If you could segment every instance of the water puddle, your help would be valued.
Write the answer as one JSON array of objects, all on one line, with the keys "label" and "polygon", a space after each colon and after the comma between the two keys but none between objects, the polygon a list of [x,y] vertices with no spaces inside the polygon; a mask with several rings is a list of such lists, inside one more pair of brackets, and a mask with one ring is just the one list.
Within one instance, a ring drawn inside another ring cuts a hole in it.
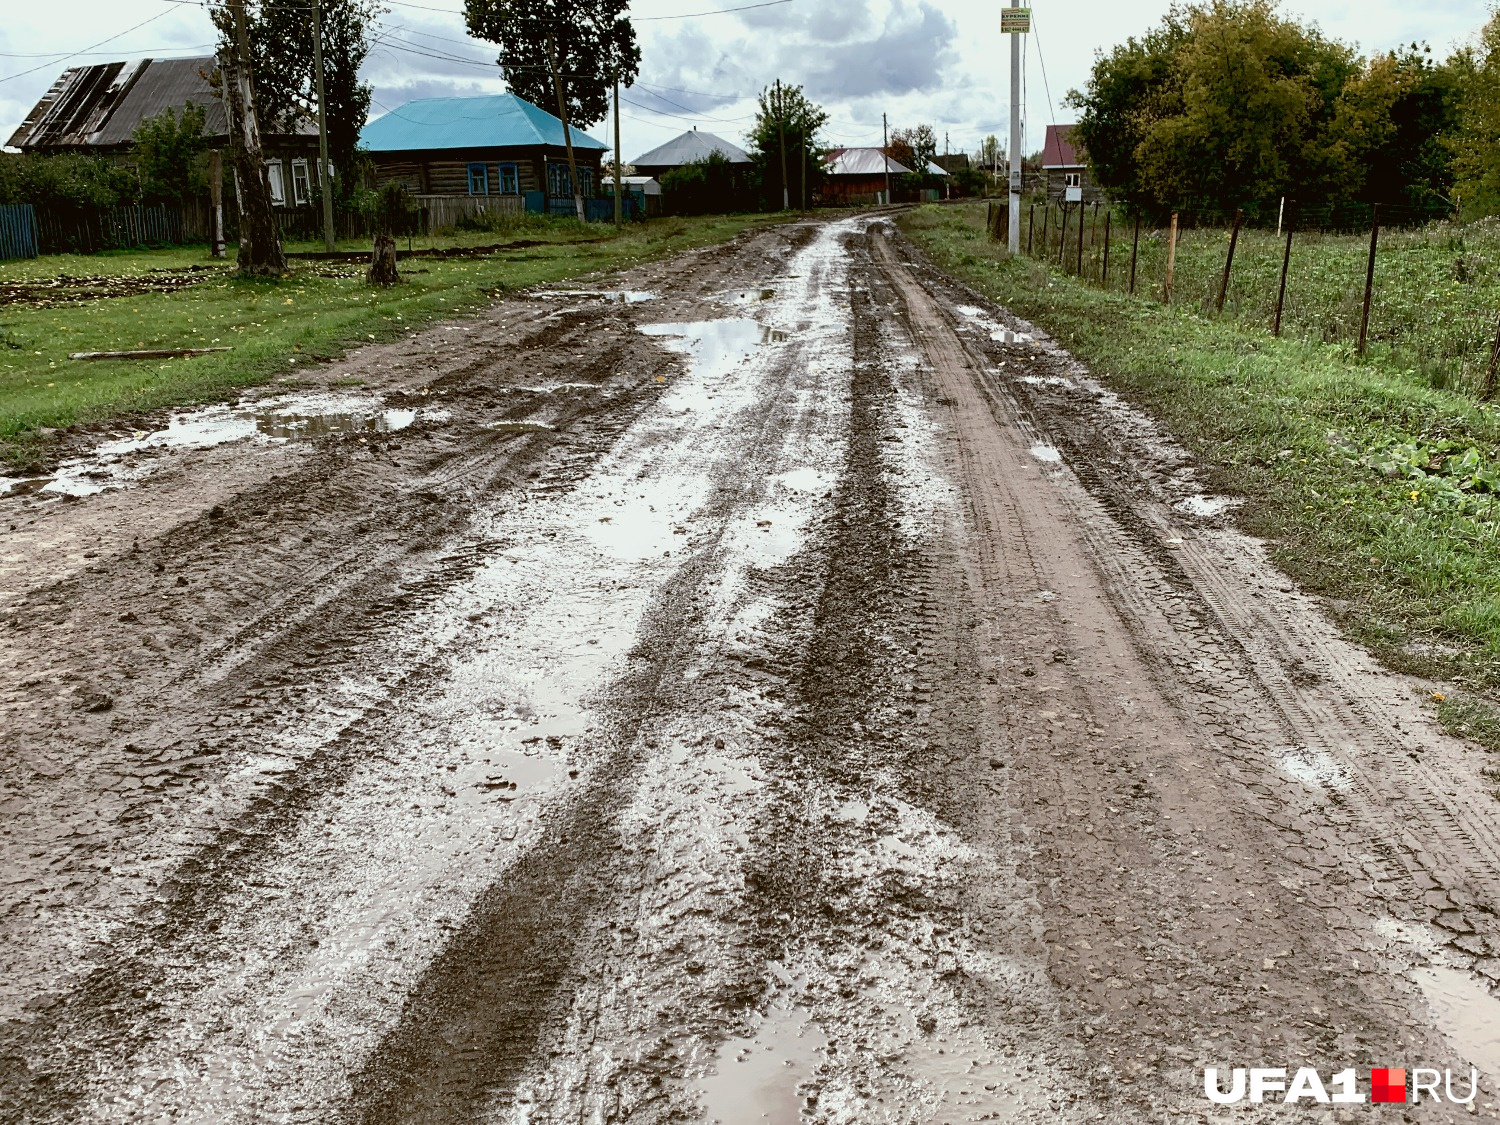
[{"label": "water puddle", "polygon": [[1434,964],[1414,970],[1414,976],[1436,1018],[1438,1027],[1469,1064],[1488,1074],[1500,1073],[1500,1000],[1490,993],[1486,986],[1467,972],[1453,967]]},{"label": "water puddle", "polygon": [[536,295],[542,299],[571,298],[579,298],[605,301],[610,303],[625,304],[643,303],[659,299],[654,291],[632,290],[555,290],[541,292]]},{"label": "water puddle", "polygon": [[1205,518],[1216,517],[1238,505],[1239,501],[1233,498],[1201,495],[1193,495],[1175,504],[1175,508],[1188,514]]},{"label": "water puddle", "polygon": [[765,289],[740,291],[733,294],[732,299],[733,303],[741,305],[750,305],[760,303],[774,299],[776,295],[776,289]]},{"label": "water puddle", "polygon": [[1018,377],[1017,381],[1028,385],[1042,387],[1055,387],[1065,389],[1076,389],[1076,384],[1064,377],[1058,376],[1038,376],[1024,375]]},{"label": "water puddle", "polygon": [[1049,444],[1039,443],[1031,447],[1029,451],[1034,458],[1045,463],[1060,463],[1062,459],[1059,451]]},{"label": "water puddle", "polygon": [[1030,334],[1017,332],[1009,329],[999,328],[994,328],[989,335],[992,340],[1005,344],[1016,345],[1029,344],[1034,342],[1034,336]]},{"label": "water puddle", "polygon": [[1283,747],[1277,754],[1277,765],[1287,776],[1312,789],[1346,792],[1350,787],[1350,780],[1343,766],[1332,755],[1318,748],[1306,746]]},{"label": "water puddle", "polygon": [[53,495],[84,497],[137,483],[150,468],[140,463],[159,453],[176,450],[200,450],[248,439],[285,441],[310,439],[334,434],[375,434],[395,432],[413,425],[418,419],[435,422],[447,419],[449,412],[441,408],[388,408],[375,398],[333,394],[263,400],[231,406],[217,406],[173,415],[165,429],[140,431],[102,443],[89,455],[64,461],[52,476],[31,478],[0,478],[0,496]]},{"label": "water puddle", "polygon": [[834,815],[834,820],[861,823],[867,819],[870,810],[868,803],[861,801],[849,801],[842,804],[836,811]]},{"label": "water puddle", "polygon": [[765,326],[750,318],[728,318],[706,321],[639,325],[642,334],[668,339],[668,346],[690,357],[696,366],[711,372],[726,373],[748,360],[755,347],[786,341],[789,337],[788,333]]},{"label": "water puddle", "polygon": [[810,1078],[818,1061],[817,1054],[828,1042],[807,1011],[794,1006],[772,1006],[752,1037],[728,1040],[717,1051],[717,1072],[699,1079],[698,1088],[706,1112],[705,1120],[716,1125],[793,1125],[802,1120],[803,1097],[798,1087]]}]

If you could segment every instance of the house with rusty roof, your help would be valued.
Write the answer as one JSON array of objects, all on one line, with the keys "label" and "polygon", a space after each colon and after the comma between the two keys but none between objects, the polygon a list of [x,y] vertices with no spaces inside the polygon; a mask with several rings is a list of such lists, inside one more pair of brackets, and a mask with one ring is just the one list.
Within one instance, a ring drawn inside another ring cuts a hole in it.
[{"label": "house with rusty roof", "polygon": [[1045,180],[1047,199],[1052,202],[1101,202],[1105,197],[1090,176],[1086,155],[1073,139],[1074,125],[1047,125],[1042,156],[1042,167]]},{"label": "house with rusty roof", "polygon": [[[227,149],[229,137],[226,108],[215,86],[217,59],[208,56],[182,59],[142,59],[70,68],[62,73],[7,142],[25,153],[55,154],[72,153],[128,158],[133,148],[135,130],[169,108],[179,113],[191,103],[204,111],[204,135],[210,149]],[[318,180],[316,127],[308,121],[278,131],[262,121],[261,134],[274,205],[287,208],[309,206]]]},{"label": "house with rusty roof", "polygon": [[884,201],[888,174],[891,189],[896,189],[898,177],[911,174],[912,170],[890,157],[880,147],[853,147],[835,149],[826,154],[824,161],[825,177],[820,196],[822,203],[846,206],[876,204]]}]

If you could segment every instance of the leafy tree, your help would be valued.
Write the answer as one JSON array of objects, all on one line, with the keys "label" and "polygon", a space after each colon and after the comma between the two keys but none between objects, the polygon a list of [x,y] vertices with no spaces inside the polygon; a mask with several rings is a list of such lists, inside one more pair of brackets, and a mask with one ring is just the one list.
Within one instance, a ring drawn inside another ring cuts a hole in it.
[{"label": "leafy tree", "polygon": [[616,79],[628,87],[639,72],[640,54],[633,26],[625,15],[629,0],[465,0],[465,17],[470,34],[500,46],[498,64],[511,91],[536,105],[555,105],[558,100],[556,85],[562,85],[563,116],[571,125],[585,129],[607,117],[611,88]]},{"label": "leafy tree", "polygon": [[981,197],[986,195],[991,184],[990,177],[981,169],[970,166],[961,168],[953,174],[952,183],[955,193],[960,196],[969,197]]},{"label": "leafy tree", "polygon": [[[289,132],[298,121],[315,120],[318,111],[310,0],[263,0],[245,5],[257,104],[264,130]],[[368,119],[372,88],[359,80],[359,71],[372,46],[366,30],[388,10],[377,0],[320,0],[330,160],[335,166],[339,196],[346,200],[359,183],[359,134]],[[212,10],[225,49],[233,49],[232,17],[227,4]]]},{"label": "leafy tree", "polygon": [[731,163],[722,153],[715,151],[703,159],[672,169],[662,176],[661,183],[665,206],[671,213],[681,215],[698,215],[726,212],[735,209],[743,193]]},{"label": "leafy tree", "polygon": [[1077,138],[1089,156],[1096,182],[1127,202],[1156,215],[1179,209],[1226,215],[1241,206],[1254,218],[1274,208],[1282,194],[1323,202],[1340,189],[1340,158],[1329,134],[1338,98],[1359,65],[1350,49],[1277,14],[1273,0],[1210,0],[1201,4],[1174,7],[1156,30],[1097,59],[1087,91],[1070,91],[1069,102],[1082,110]]},{"label": "leafy tree", "polygon": [[[804,193],[810,202],[824,179],[823,157],[828,150],[818,136],[830,118],[823,108],[806,97],[801,86],[781,84],[765,88],[759,96],[756,118],[748,138],[749,153],[754,161],[761,190],[762,206],[780,210],[784,197],[798,205]],[[784,142],[786,155],[785,196],[781,155]]]},{"label": "leafy tree", "polygon": [[639,71],[640,53],[633,26],[625,15],[628,0],[465,0],[465,18],[470,34],[500,46],[498,63],[512,92],[536,105],[555,104],[562,121],[579,220],[585,219],[581,185],[571,140],[571,127],[585,128],[607,116],[610,90],[615,81],[630,86]]},{"label": "leafy tree", "polygon": [[1452,138],[1457,127],[1460,107],[1461,77],[1453,65],[1435,65],[1429,57],[1431,51],[1412,44],[1407,50],[1373,57],[1343,88],[1332,131],[1344,162],[1344,192],[1355,202],[1388,206],[1398,218],[1433,218],[1451,213],[1454,176]]},{"label": "leafy tree", "polygon": [[179,115],[170,107],[155,117],[142,121],[134,133],[134,152],[141,177],[143,194],[149,198],[180,203],[201,194],[205,184],[203,158],[207,147],[204,132],[205,110],[189,102]]},{"label": "leafy tree", "polygon": [[997,162],[1004,162],[1008,157],[999,140],[994,134],[986,136],[978,145],[973,160],[974,165],[987,170],[992,170],[997,166]]},{"label": "leafy tree", "polygon": [[904,160],[893,155],[892,158],[912,169],[917,175],[925,175],[928,162],[933,161],[937,154],[937,140],[933,126],[926,124],[920,124],[914,127],[894,130],[891,134],[890,146],[892,150],[899,147],[909,158]]},{"label": "leafy tree", "polygon": [[1460,103],[1457,127],[1450,143],[1456,176],[1456,190],[1465,213],[1490,214],[1500,210],[1500,140],[1500,11],[1496,11],[1481,32],[1476,47],[1460,50],[1449,63],[1450,70],[1460,89]]}]

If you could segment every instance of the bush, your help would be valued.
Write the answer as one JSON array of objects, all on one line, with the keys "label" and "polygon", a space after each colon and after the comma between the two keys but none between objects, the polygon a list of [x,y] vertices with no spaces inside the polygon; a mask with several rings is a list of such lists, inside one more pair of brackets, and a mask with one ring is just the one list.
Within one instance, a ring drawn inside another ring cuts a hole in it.
[{"label": "bush", "polygon": [[415,199],[404,183],[394,181],[387,184],[377,192],[359,192],[358,203],[363,213],[368,216],[377,236],[383,235],[392,237],[409,236],[416,233],[420,222],[420,208]]},{"label": "bush", "polygon": [[[460,218],[455,225],[458,230],[504,234],[511,234],[521,231],[539,231],[551,228],[550,216],[522,210],[488,210]],[[577,218],[556,220],[577,225]]]},{"label": "bush", "polygon": [[737,209],[741,195],[731,162],[716,150],[705,158],[668,171],[661,178],[664,208],[670,214],[687,216],[729,212]]},{"label": "bush", "polygon": [[965,167],[953,174],[952,183],[956,194],[966,197],[983,197],[987,195],[991,180],[985,173],[973,167]]},{"label": "bush", "polygon": [[104,157],[76,155],[0,154],[0,204],[32,204],[40,206],[108,207],[139,202],[139,183],[132,171]]},{"label": "bush", "polygon": [[178,116],[170,106],[156,117],[143,121],[134,132],[134,152],[146,197],[154,201],[184,202],[202,194],[206,186],[205,163],[207,146],[204,137],[205,110],[189,102]]}]

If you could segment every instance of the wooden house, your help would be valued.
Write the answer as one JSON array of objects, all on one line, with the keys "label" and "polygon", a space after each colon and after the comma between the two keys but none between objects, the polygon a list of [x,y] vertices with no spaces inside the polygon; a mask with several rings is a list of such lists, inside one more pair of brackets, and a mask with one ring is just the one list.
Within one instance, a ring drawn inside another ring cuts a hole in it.
[{"label": "wooden house", "polygon": [[1048,202],[1093,203],[1104,201],[1104,195],[1091,179],[1085,153],[1072,141],[1073,125],[1049,125],[1046,129],[1042,162]]},{"label": "wooden house", "polygon": [[[432,211],[510,209],[573,213],[573,186],[561,119],[510,93],[483,96],[423,99],[407,102],[365,125],[360,138],[371,159],[376,188],[391,182],[401,182]],[[571,137],[584,198],[596,199],[605,145],[574,127]]]},{"label": "wooden house", "polygon": [[[212,56],[176,59],[143,59],[71,68],[63,72],[10,138],[8,144],[26,153],[102,155],[129,162],[133,154],[135,130],[169,108],[179,115],[190,103],[205,112],[203,134],[210,150],[227,150],[229,137],[226,108],[213,83],[219,62]],[[262,122],[261,138],[273,204],[286,210],[311,209],[314,190],[319,181],[317,129],[312,122],[304,121],[278,126]]]}]

